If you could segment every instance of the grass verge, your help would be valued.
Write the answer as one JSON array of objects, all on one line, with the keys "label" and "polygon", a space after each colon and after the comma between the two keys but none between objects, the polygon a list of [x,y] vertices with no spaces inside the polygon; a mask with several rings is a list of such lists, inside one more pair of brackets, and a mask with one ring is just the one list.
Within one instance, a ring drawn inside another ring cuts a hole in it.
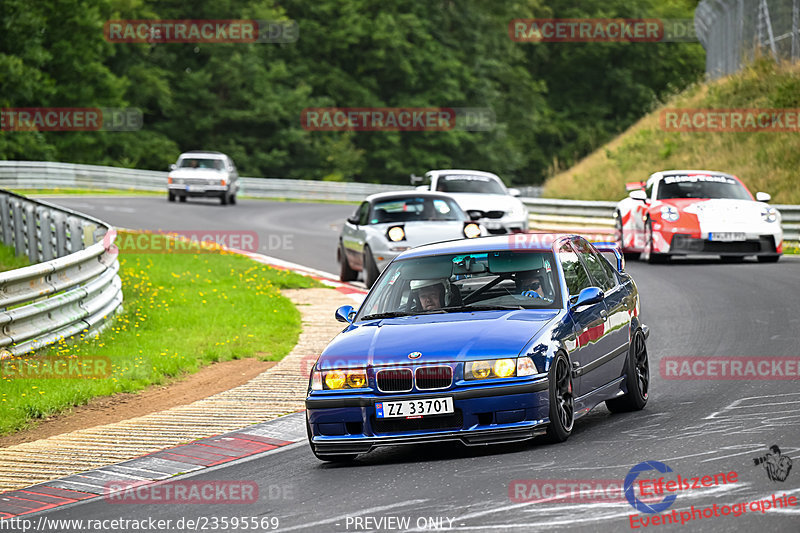
[{"label": "grass verge", "polygon": [[28,258],[25,256],[17,256],[13,247],[0,243],[0,272],[11,270],[30,265]]},{"label": "grass verge", "polygon": [[725,109],[783,109],[789,113],[800,108],[800,64],[778,66],[771,58],[761,60],[733,75],[716,81],[693,86],[675,97],[668,103],[643,118],[614,140],[591,154],[567,171],[557,175],[546,182],[543,193],[544,197],[593,200],[619,200],[626,195],[625,182],[645,180],[654,171],[673,169],[702,169],[729,172],[741,178],[752,192],[763,191],[771,194],[775,204],[800,204],[800,189],[797,185],[797,169],[800,165],[800,135],[798,131],[774,132],[684,132],[664,131],[659,121],[661,111],[666,108]]},{"label": "grass verge", "polygon": [[[290,301],[280,294],[280,289],[322,286],[313,279],[260,264],[239,255],[205,249],[198,253],[132,254],[121,248],[119,257],[125,302],[123,311],[99,337],[63,341],[37,354],[35,358],[6,360],[0,363],[0,434],[6,434],[25,428],[33,421],[86,402],[93,397],[136,391],[198,369],[212,362],[256,356],[265,360],[280,360],[293,348],[301,331],[300,314]],[[48,369],[47,365],[77,365],[89,361],[99,364],[84,367],[83,378],[41,377]],[[126,233],[121,231],[116,242],[124,244]],[[161,235],[153,235],[152,239],[167,239]],[[167,249],[164,244],[151,249]]]}]

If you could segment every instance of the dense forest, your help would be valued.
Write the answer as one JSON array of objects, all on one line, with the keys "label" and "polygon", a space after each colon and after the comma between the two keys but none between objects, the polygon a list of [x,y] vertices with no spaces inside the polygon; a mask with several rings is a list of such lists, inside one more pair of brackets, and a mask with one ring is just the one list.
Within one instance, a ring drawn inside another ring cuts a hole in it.
[{"label": "dense forest", "polygon": [[[345,0],[161,0],[0,0],[2,23],[0,35],[0,108],[53,107],[129,107],[141,110],[144,123],[139,131],[0,131],[0,159],[65,161],[164,170],[184,150],[204,149],[228,152],[247,176],[407,183],[408,175],[432,168],[473,168],[494,171],[515,185],[537,184],[609,140],[663,100],[702,77],[705,53],[698,42],[640,42],[536,43],[512,41],[508,31],[512,19],[601,17],[692,19],[697,0],[519,0],[499,2],[480,0]],[[300,123],[304,109],[316,107],[434,107],[491,109],[497,123],[487,131],[310,131]],[[111,43],[103,29],[108,20],[187,19],[249,19],[297,22],[297,42],[271,43]]]}]

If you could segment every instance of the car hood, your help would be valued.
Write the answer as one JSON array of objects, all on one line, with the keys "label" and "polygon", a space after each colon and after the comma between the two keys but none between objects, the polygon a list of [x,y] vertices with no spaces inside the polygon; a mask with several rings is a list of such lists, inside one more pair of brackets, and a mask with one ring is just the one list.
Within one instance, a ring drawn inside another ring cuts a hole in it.
[{"label": "car hood", "polygon": [[385,236],[388,229],[394,226],[403,225],[407,240],[389,244],[412,247],[449,240],[457,239],[465,237],[464,233],[465,221],[414,221],[410,222],[383,223],[370,226],[388,242]]},{"label": "car hood", "polygon": [[672,205],[682,212],[693,214],[697,216],[700,223],[706,222],[730,223],[760,221],[762,209],[769,207],[766,203],[749,200],[727,199],[667,199],[660,201],[664,204]]},{"label": "car hood", "polygon": [[513,196],[498,194],[457,193],[449,193],[465,211],[470,210],[493,211],[498,210],[509,212],[520,207],[521,201]]},{"label": "car hood", "polygon": [[398,364],[409,364],[413,361],[407,355],[413,352],[421,352],[421,356],[412,362],[416,364],[449,361],[466,361],[490,358],[517,357],[537,334],[558,314],[558,310],[524,310],[520,311],[490,311],[411,316],[371,321],[360,323],[337,336],[324,351],[319,360],[320,367],[375,365]]}]

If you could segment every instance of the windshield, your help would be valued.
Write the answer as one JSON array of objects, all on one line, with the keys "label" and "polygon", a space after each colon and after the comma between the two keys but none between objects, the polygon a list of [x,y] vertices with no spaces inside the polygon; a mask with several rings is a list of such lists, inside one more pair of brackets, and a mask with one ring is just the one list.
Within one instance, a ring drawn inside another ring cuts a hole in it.
[{"label": "windshield", "polygon": [[188,158],[183,158],[179,164],[179,168],[194,168],[207,169],[224,170],[224,162],[219,159]]},{"label": "windshield", "polygon": [[440,220],[461,221],[468,220],[468,218],[455,201],[448,198],[402,197],[376,202],[371,209],[370,224],[377,224],[381,223]]},{"label": "windshield", "polygon": [[507,251],[494,251],[481,253],[451,254],[405,259],[391,263],[361,307],[357,320],[437,313],[524,309],[555,309],[561,306],[560,292],[551,252]]},{"label": "windshield", "polygon": [[706,199],[718,198],[748,200],[752,199],[743,185],[735,179],[724,176],[707,175],[687,176],[666,176],[659,185],[657,199],[701,198]]},{"label": "windshield", "polygon": [[468,193],[491,194],[506,194],[506,192],[501,184],[495,179],[483,176],[469,175],[448,175],[446,176],[440,176],[437,182],[437,191],[451,193]]}]

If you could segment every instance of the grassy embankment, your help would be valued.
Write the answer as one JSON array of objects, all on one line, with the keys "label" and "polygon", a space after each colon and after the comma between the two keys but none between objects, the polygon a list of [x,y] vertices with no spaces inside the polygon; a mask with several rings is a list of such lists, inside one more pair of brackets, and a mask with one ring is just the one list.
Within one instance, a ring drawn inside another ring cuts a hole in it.
[{"label": "grassy embankment", "polygon": [[800,108],[800,64],[777,66],[773,60],[763,59],[736,74],[713,82],[698,84],[675,96],[668,102],[640,120],[617,138],[594,152],[570,169],[551,178],[545,183],[544,192],[545,197],[594,200],[619,200],[626,195],[625,182],[645,180],[652,172],[669,169],[702,169],[729,172],[741,178],[752,192],[763,191],[771,194],[775,204],[800,204],[800,187],[797,179],[800,166],[800,135],[799,131],[781,132],[674,132],[662,129],[659,120],[661,110],[679,108],[749,108],[794,110],[795,116]]},{"label": "grassy embankment", "polygon": [[[124,310],[99,337],[64,341],[36,355],[40,359],[46,356],[70,361],[92,359],[110,361],[110,375],[78,379],[20,378],[18,369],[25,361],[7,360],[0,364],[0,435],[24,428],[35,420],[87,402],[90,398],[140,390],[196,370],[212,362],[258,356],[264,360],[281,360],[297,342],[301,327],[299,312],[288,299],[280,294],[280,289],[319,286],[316,281],[287,271],[277,270],[230,253],[205,250],[200,253],[140,254],[125,252],[126,233],[121,231],[116,240],[120,247],[121,276],[124,294]],[[5,256],[0,256],[0,263],[10,267]],[[150,248],[164,250],[166,245]]]}]

